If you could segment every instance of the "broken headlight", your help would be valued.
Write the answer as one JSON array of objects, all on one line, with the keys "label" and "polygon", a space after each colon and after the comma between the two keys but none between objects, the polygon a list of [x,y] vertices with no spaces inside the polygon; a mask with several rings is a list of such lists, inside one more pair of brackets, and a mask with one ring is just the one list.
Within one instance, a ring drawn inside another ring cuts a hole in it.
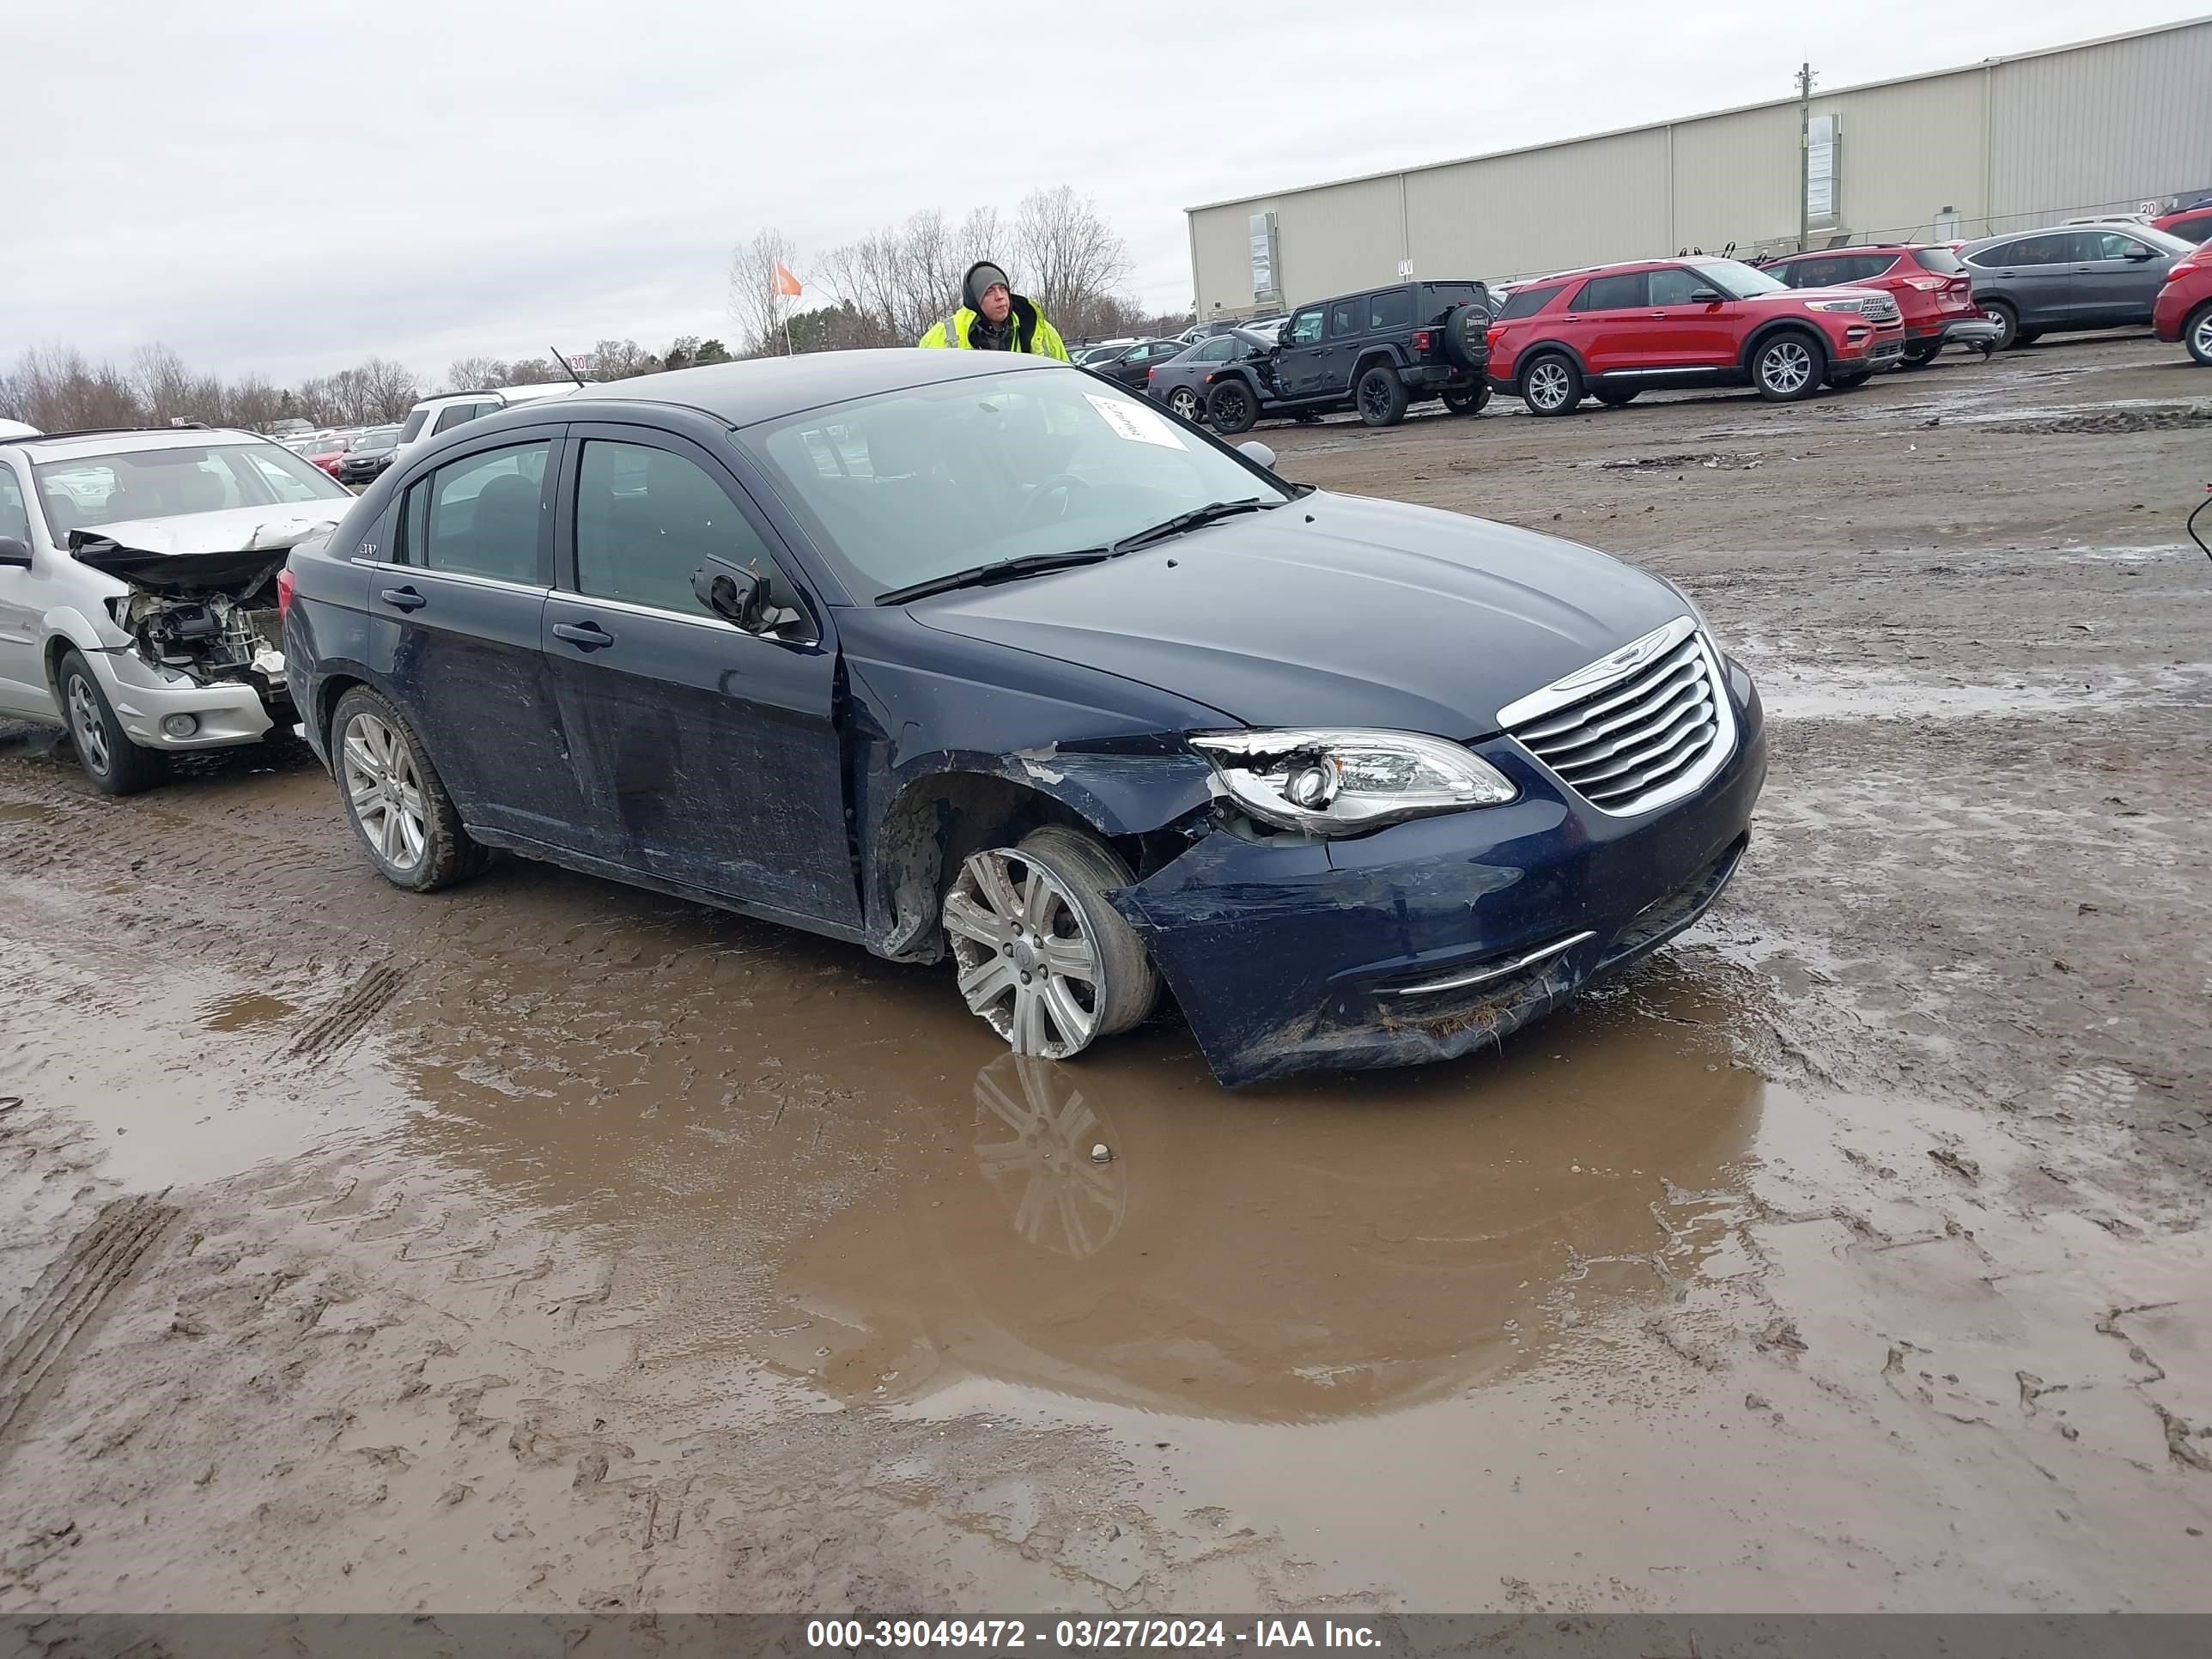
[{"label": "broken headlight", "polygon": [[1210,761],[1228,796],[1250,817],[1274,826],[1324,835],[1354,833],[1417,817],[1509,802],[1518,794],[1516,787],[1486,762],[1456,744],[1438,738],[1389,731],[1290,729],[1191,733],[1190,745]]}]

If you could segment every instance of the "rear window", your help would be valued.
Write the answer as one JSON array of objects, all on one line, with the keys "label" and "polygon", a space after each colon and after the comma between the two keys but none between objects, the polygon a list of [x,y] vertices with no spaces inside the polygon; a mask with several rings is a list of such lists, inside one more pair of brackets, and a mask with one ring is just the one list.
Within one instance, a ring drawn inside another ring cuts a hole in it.
[{"label": "rear window", "polygon": [[1915,257],[1922,268],[1932,273],[1948,276],[1963,274],[1966,268],[1962,261],[1950,249],[1941,247],[1923,247],[1916,251]]},{"label": "rear window", "polygon": [[1644,305],[1648,289],[1646,272],[1638,272],[1592,279],[1583,287],[1572,303],[1572,309],[1578,312],[1605,311],[1632,308]]},{"label": "rear window", "polygon": [[1409,289],[1395,289],[1373,294],[1369,302],[1368,328],[1376,331],[1395,329],[1410,325],[1413,319],[1413,297]]},{"label": "rear window", "polygon": [[2166,228],[2168,234],[2185,241],[2202,243],[2212,236],[2212,214],[2204,214],[2175,221]]},{"label": "rear window", "polygon": [[426,407],[417,407],[410,411],[400,430],[398,440],[400,443],[410,442],[420,434],[431,411]]},{"label": "rear window", "polygon": [[1440,283],[1422,284],[1425,303],[1432,318],[1455,306],[1480,302],[1486,297],[1483,285],[1471,283]]},{"label": "rear window", "polygon": [[1511,294],[1498,314],[1498,320],[1504,321],[1531,315],[1541,309],[1562,291],[1561,284],[1549,287],[1522,289]]}]

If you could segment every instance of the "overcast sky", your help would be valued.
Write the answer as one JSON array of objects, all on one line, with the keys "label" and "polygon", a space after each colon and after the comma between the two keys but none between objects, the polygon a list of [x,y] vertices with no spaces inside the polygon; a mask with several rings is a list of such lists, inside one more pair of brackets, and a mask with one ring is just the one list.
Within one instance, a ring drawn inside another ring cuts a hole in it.
[{"label": "overcast sky", "polygon": [[1247,8],[1130,0],[981,8],[647,0],[227,1],[211,9],[153,0],[9,6],[0,33],[10,133],[0,243],[0,366],[31,343],[70,343],[117,357],[158,339],[197,366],[293,380],[383,354],[436,383],[456,356],[522,356],[614,336],[658,348],[679,333],[727,337],[726,265],[736,240],[775,225],[811,253],[930,205],[953,216],[1064,181],[1092,196],[1129,243],[1139,296],[1164,308],[1189,303],[1187,205],[1787,95],[1801,56],[1831,88],[2196,15],[2203,0],[2110,0],[2094,8],[2033,0],[1994,8],[1908,0],[1859,0],[1847,7],[1716,0],[1667,9],[1637,0],[1408,4],[1397,0],[1262,0]]}]

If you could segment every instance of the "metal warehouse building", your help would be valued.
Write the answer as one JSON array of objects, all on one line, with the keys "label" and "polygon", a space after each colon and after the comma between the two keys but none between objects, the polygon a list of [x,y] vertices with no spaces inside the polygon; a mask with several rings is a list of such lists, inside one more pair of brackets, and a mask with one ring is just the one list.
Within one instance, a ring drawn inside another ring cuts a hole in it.
[{"label": "metal warehouse building", "polygon": [[1188,209],[1194,290],[1200,317],[1251,313],[1412,276],[1498,280],[1604,262],[1670,255],[1685,247],[1776,252],[1860,240],[1967,238],[2212,189],[2212,17],[1936,72],[1600,135]]}]

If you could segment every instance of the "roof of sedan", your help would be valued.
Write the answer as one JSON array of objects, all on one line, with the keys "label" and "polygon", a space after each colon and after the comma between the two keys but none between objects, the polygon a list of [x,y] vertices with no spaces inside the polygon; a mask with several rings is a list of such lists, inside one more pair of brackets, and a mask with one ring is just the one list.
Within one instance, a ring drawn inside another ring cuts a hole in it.
[{"label": "roof of sedan", "polygon": [[118,428],[45,434],[8,440],[11,445],[33,453],[35,459],[47,460],[86,454],[106,454],[179,447],[202,447],[217,445],[274,442],[254,433],[229,428],[162,427],[148,428]]},{"label": "roof of sedan", "polygon": [[[1026,368],[1063,367],[1057,359],[1006,353],[902,348],[804,354],[692,368],[581,388],[563,402],[570,404],[607,396],[628,402],[660,402],[702,410],[738,427],[811,408],[890,391]],[[574,411],[562,410],[562,418],[576,418]]]}]

